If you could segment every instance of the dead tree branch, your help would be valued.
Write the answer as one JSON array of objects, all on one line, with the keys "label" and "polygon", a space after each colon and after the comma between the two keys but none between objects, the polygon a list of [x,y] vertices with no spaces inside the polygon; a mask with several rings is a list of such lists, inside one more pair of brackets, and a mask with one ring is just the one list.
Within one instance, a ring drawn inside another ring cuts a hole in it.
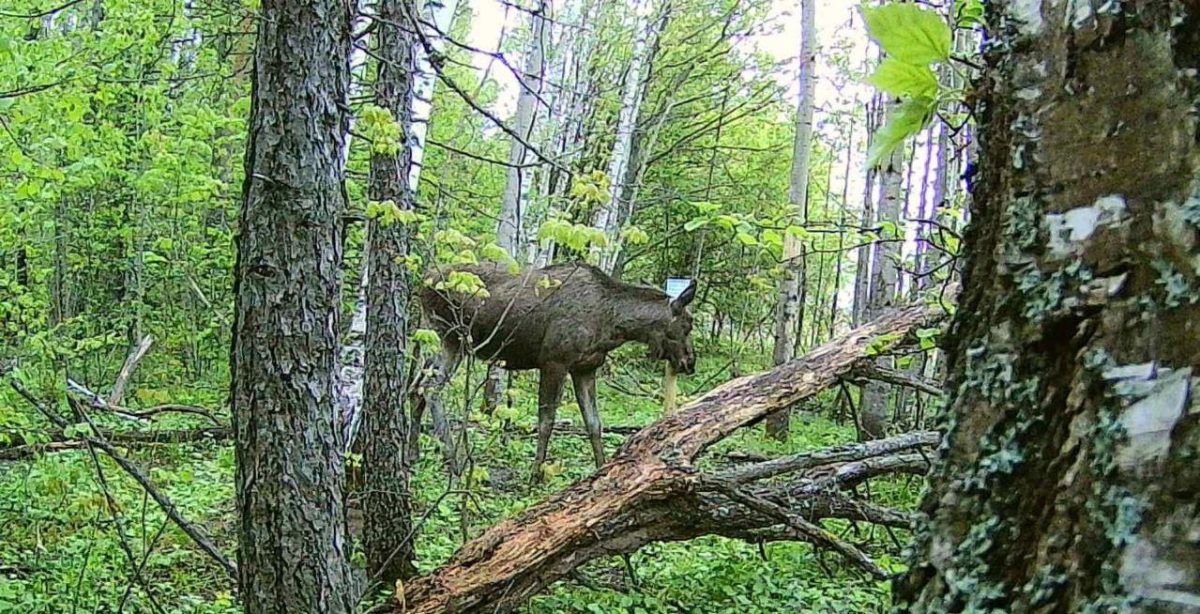
[{"label": "dead tree branch", "polygon": [[[821,477],[814,471],[807,479],[755,491],[738,485],[737,492],[712,488],[712,479],[697,471],[693,463],[708,448],[731,433],[833,386],[871,351],[885,350],[910,332],[942,315],[936,308],[916,305],[889,313],[822,346],[802,358],[760,374],[731,381],[630,437],[614,457],[593,475],[494,526],[463,546],[446,565],[402,587],[396,603],[415,613],[509,611],[587,561],[602,556],[632,552],[652,541],[688,539],[702,534],[733,534],[761,539],[799,537],[842,552],[863,567],[877,573],[865,555],[831,539],[812,523],[835,512],[904,523],[903,514],[850,502],[839,491],[843,486],[889,469],[917,471],[904,454],[887,454],[891,461],[870,463],[874,458],[821,466]],[[903,450],[915,443],[889,444]],[[749,525],[730,519],[757,519]]]}]

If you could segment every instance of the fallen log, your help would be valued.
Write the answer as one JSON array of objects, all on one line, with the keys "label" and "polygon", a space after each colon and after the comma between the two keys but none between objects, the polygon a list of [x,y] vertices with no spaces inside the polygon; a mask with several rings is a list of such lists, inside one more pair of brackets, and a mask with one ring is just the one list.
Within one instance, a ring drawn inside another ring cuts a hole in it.
[{"label": "fallen log", "polygon": [[[746,487],[730,488],[731,478],[714,482],[695,468],[694,462],[703,451],[736,430],[816,394],[846,376],[861,359],[894,346],[917,327],[940,317],[940,309],[918,305],[891,312],[822,346],[803,357],[760,374],[730,381],[630,437],[613,458],[593,475],[494,526],[464,545],[444,566],[397,589],[394,610],[419,613],[509,611],[590,560],[602,556],[632,552],[652,541],[683,539],[710,533],[805,539],[828,543],[829,535],[815,532],[808,519],[834,515],[834,509],[865,509],[859,501],[839,508],[829,487],[854,476],[827,476],[824,485],[767,486],[759,493]],[[846,543],[835,546],[872,571],[872,563]],[[890,461],[891,468],[912,467],[914,458]],[[760,519],[749,526],[731,521],[756,515]],[[859,461],[858,476],[870,475],[872,468]],[[773,496],[787,498],[786,505],[771,500]],[[898,514],[890,513],[892,522],[903,522]]]}]

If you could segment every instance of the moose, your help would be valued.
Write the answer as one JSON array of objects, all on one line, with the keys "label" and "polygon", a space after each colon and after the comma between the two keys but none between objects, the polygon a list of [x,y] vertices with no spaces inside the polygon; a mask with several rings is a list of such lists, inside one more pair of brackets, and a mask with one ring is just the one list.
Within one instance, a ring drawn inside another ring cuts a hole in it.
[{"label": "moose", "polygon": [[[596,374],[610,352],[630,341],[646,344],[650,359],[665,360],[680,374],[694,373],[695,357],[690,337],[693,320],[687,308],[696,295],[695,280],[674,300],[658,289],[618,281],[594,266],[582,263],[568,263],[514,273],[501,264],[481,264],[436,269],[419,296],[426,322],[441,336],[442,362],[435,387],[448,381],[467,352],[484,361],[497,361],[505,370],[540,370],[536,450],[532,479],[540,480],[565,378],[570,374],[597,468],[605,462],[596,394]],[[469,293],[450,290],[442,282],[455,272],[475,274],[483,282],[486,292]]]}]

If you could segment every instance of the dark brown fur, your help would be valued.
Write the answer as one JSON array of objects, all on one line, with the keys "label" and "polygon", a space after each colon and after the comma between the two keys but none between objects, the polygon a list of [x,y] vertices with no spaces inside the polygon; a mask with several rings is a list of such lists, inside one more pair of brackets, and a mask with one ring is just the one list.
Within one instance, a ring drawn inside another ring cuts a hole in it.
[{"label": "dark brown fur", "polygon": [[[611,351],[631,340],[646,344],[653,359],[667,360],[679,373],[693,373],[695,360],[690,337],[692,319],[685,306],[694,298],[695,284],[673,302],[659,289],[619,282],[592,265],[569,263],[513,274],[501,265],[489,264],[451,267],[435,270],[421,294],[421,304],[429,324],[442,336],[448,372],[452,372],[463,354],[470,353],[487,361],[499,361],[506,370],[540,369],[538,457],[535,468],[542,463],[565,376],[571,374],[598,465],[603,461],[598,414],[595,410],[595,373]],[[474,273],[484,282],[488,295],[483,299],[436,288],[453,271]]]}]

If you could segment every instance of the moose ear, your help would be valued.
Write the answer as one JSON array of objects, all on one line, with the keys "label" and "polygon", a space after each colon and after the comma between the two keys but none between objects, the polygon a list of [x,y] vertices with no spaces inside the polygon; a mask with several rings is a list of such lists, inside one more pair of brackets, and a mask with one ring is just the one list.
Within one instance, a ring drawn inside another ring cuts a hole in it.
[{"label": "moose ear", "polygon": [[673,312],[678,312],[689,305],[695,297],[697,286],[697,282],[693,279],[691,282],[679,296],[672,300],[670,304]]}]

